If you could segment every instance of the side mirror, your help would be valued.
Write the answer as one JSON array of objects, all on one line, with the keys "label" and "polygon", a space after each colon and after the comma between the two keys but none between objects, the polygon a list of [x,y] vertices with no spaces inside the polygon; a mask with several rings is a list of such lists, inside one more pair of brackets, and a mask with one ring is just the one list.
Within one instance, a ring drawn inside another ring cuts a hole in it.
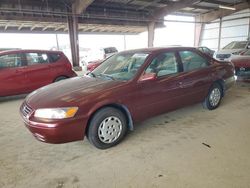
[{"label": "side mirror", "polygon": [[139,82],[142,82],[152,80],[156,80],[157,76],[156,77],[156,73],[146,73],[144,74],[140,77]]}]

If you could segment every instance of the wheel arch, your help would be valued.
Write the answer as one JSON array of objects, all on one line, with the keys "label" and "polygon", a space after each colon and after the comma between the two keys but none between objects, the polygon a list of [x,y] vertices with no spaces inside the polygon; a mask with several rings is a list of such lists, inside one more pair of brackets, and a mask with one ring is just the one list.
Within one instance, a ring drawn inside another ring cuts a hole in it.
[{"label": "wheel arch", "polygon": [[54,83],[58,78],[63,77],[67,79],[70,77],[66,75],[58,75],[60,76],[56,76],[53,81]]},{"label": "wheel arch", "polygon": [[86,125],[85,133],[87,133],[90,123],[95,114],[100,110],[107,107],[111,107],[116,109],[122,112],[125,116],[126,120],[128,124],[128,129],[132,131],[134,128],[132,117],[130,112],[126,106],[121,104],[113,103],[109,104],[107,104],[100,107],[95,110],[90,116],[87,122],[87,127]]},{"label": "wheel arch", "polygon": [[224,97],[225,93],[225,84],[224,80],[220,79],[217,80],[213,83],[215,83],[219,84],[222,90],[222,97]]}]

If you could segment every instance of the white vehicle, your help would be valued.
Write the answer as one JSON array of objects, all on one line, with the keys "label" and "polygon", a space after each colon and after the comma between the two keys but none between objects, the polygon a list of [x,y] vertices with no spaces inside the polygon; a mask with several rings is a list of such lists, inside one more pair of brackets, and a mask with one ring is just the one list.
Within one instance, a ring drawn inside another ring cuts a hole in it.
[{"label": "white vehicle", "polygon": [[218,52],[214,53],[214,58],[218,60],[225,61],[229,61],[231,60],[233,56],[238,55],[243,52],[250,48],[250,41],[246,41],[248,40],[244,41],[234,41],[230,43],[220,50]]}]

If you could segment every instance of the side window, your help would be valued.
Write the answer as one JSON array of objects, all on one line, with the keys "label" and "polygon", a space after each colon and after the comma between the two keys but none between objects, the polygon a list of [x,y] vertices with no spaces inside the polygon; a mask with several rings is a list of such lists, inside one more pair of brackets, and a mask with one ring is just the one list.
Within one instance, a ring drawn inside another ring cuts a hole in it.
[{"label": "side window", "polygon": [[32,65],[39,64],[49,63],[49,61],[48,57],[46,53],[26,53],[27,63],[28,65]]},{"label": "side window", "polygon": [[8,55],[4,55],[0,56],[0,69],[3,68],[19,67],[22,66],[21,55],[22,54],[10,54]]},{"label": "side window", "polygon": [[156,73],[158,77],[167,75],[177,73],[178,71],[178,64],[176,59],[175,54],[174,52],[169,52],[167,53],[163,53],[159,55],[155,58],[153,60],[149,66],[147,68],[145,72],[148,73]]},{"label": "side window", "polygon": [[181,51],[179,52],[183,65],[183,69],[184,73],[186,71],[191,71],[191,70],[203,68],[208,66],[209,64],[208,65],[208,60],[198,54],[194,53],[196,52],[188,51]]},{"label": "side window", "polygon": [[56,53],[51,53],[50,55],[49,53],[50,59],[50,61],[53,63],[58,61],[61,57],[61,55]]}]

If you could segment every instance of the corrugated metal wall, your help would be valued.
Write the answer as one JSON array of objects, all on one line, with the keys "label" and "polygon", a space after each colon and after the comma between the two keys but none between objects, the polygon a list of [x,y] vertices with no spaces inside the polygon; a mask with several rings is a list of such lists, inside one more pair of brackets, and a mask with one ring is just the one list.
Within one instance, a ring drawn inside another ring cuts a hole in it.
[{"label": "corrugated metal wall", "polygon": [[[245,40],[248,38],[249,34],[250,13],[250,9],[245,9],[247,10],[240,11],[228,16],[222,18],[221,33],[220,48],[224,47],[226,45],[232,41],[238,41]],[[201,40],[201,46],[206,46],[214,50],[218,50],[219,42],[219,32],[220,20],[218,19],[213,22],[213,23],[204,25],[204,28]],[[241,19],[236,19],[239,18]]]}]

